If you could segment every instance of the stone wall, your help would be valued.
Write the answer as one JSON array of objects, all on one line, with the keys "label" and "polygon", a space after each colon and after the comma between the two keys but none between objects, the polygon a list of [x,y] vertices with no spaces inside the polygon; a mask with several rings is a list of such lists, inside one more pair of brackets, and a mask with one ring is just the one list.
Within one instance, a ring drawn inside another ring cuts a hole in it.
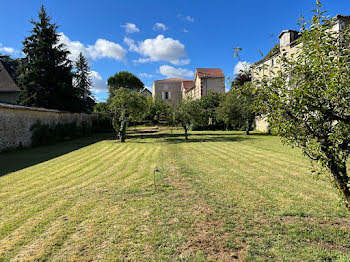
[{"label": "stone wall", "polygon": [[75,122],[79,125],[83,122],[87,122],[92,125],[94,119],[98,119],[98,114],[71,113],[62,111],[39,108],[20,106],[0,103],[0,152],[8,149],[12,149],[21,146],[27,147],[31,145],[31,140],[32,134],[30,130],[33,124],[39,119],[43,124],[48,124],[52,126],[59,124],[62,124]]}]

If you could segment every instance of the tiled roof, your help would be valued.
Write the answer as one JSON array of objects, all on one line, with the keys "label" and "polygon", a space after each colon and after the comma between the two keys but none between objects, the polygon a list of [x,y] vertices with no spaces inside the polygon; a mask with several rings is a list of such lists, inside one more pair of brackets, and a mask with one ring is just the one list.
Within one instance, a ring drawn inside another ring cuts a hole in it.
[{"label": "tiled roof", "polygon": [[183,88],[186,90],[191,89],[195,84],[195,82],[191,80],[187,80],[183,81]]},{"label": "tiled roof", "polygon": [[156,80],[157,81],[165,82],[170,81],[168,82],[173,81],[177,81],[181,82],[184,81],[188,81],[188,79],[184,79],[172,78],[168,78],[170,79]]},{"label": "tiled roof", "polygon": [[196,74],[197,74],[199,78],[206,77],[225,77],[224,73],[223,72],[220,68],[196,68]]},{"label": "tiled roof", "polygon": [[20,90],[7,71],[3,65],[1,61],[0,62],[0,92],[19,92]]}]

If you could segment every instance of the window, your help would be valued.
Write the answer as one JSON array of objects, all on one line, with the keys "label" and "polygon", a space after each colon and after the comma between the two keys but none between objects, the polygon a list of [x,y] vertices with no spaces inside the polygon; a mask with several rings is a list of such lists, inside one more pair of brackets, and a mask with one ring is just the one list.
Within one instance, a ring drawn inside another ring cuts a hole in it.
[{"label": "window", "polygon": [[171,99],[171,93],[168,91],[163,91],[162,94],[162,98],[163,100],[167,100]]}]

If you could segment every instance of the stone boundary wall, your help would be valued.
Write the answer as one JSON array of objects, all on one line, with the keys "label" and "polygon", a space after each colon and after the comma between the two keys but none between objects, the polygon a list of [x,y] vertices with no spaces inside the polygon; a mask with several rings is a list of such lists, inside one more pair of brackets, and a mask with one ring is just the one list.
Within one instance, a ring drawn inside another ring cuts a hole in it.
[{"label": "stone boundary wall", "polygon": [[39,120],[44,124],[49,124],[50,126],[54,126],[58,124],[63,124],[75,122],[79,125],[83,122],[86,122],[92,124],[94,119],[98,120],[98,114],[94,113],[90,114],[82,113],[72,113],[63,111],[40,108],[30,107],[0,103],[0,152],[8,149],[12,149],[21,146],[27,147],[31,146],[31,141],[32,133],[30,130],[34,123]]}]

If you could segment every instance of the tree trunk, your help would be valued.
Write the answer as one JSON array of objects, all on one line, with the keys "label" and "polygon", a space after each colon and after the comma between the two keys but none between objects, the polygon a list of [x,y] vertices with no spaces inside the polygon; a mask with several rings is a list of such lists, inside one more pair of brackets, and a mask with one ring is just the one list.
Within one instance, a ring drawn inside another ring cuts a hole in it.
[{"label": "tree trunk", "polygon": [[248,117],[246,121],[246,135],[250,135],[250,132],[249,132],[253,125],[253,123],[255,119],[255,114],[253,114],[249,116]]},{"label": "tree trunk", "polygon": [[184,127],[185,131],[185,140],[188,140],[188,131],[187,127]]},{"label": "tree trunk", "polygon": [[245,130],[246,135],[250,135],[250,131],[249,133],[250,130],[250,127],[251,123],[250,125],[250,120],[248,117],[246,120],[246,132]]},{"label": "tree trunk", "polygon": [[350,212],[350,193],[349,178],[347,174],[346,164],[342,165],[341,166],[336,164],[336,161],[330,161],[329,167],[332,175],[338,188],[341,193],[342,197],[349,212]]},{"label": "tree trunk", "polygon": [[121,117],[121,121],[120,128],[119,132],[120,142],[123,143],[125,142],[126,132],[126,124],[127,124],[125,119],[125,115],[123,114]]}]

